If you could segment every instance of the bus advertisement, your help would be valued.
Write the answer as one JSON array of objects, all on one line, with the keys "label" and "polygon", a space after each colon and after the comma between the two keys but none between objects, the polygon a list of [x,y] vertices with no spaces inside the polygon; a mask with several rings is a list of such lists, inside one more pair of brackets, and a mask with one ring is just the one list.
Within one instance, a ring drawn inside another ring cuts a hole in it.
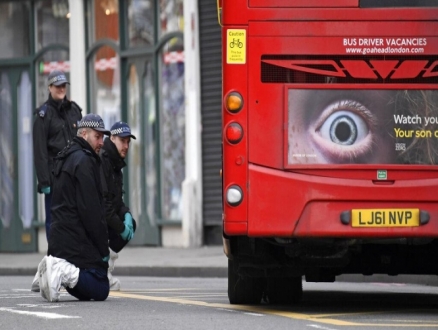
[{"label": "bus advertisement", "polygon": [[260,303],[262,298],[270,303],[298,303],[302,296],[302,280],[310,282],[333,282],[341,274],[419,274],[438,275],[438,184],[438,2],[427,0],[219,0],[218,16],[222,31],[222,60],[223,74],[222,131],[223,233],[225,254],[228,258],[228,293],[230,304]]}]

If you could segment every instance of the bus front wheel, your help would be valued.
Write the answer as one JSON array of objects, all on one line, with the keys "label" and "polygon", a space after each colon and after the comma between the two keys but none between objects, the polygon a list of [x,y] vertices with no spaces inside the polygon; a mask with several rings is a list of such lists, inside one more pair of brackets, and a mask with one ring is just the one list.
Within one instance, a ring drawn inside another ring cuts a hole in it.
[{"label": "bus front wheel", "polygon": [[263,292],[263,282],[261,278],[251,277],[247,276],[243,277],[238,274],[238,267],[237,262],[232,260],[228,260],[228,292],[229,302],[232,304],[260,304]]}]

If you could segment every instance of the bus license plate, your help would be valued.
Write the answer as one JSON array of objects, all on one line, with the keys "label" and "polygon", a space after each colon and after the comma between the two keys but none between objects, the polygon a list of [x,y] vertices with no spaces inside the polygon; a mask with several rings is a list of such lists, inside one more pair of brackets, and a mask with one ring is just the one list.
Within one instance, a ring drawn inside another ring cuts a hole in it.
[{"label": "bus license plate", "polygon": [[419,209],[353,209],[351,212],[352,219],[351,223],[352,227],[412,227],[419,226],[420,223],[419,218]]}]

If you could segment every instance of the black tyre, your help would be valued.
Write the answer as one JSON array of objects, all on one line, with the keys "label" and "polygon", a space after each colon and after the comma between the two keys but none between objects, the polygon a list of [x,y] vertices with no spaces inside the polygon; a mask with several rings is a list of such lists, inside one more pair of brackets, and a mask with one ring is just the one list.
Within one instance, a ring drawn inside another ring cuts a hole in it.
[{"label": "black tyre", "polygon": [[232,304],[260,304],[263,292],[263,280],[259,278],[249,277],[242,277],[238,275],[237,270],[237,263],[232,260],[228,260],[228,292],[229,302]]},{"label": "black tyre", "polygon": [[279,278],[268,278],[267,295],[269,303],[274,304],[293,304],[297,303],[301,301],[303,292],[302,283],[302,277],[281,277]]}]

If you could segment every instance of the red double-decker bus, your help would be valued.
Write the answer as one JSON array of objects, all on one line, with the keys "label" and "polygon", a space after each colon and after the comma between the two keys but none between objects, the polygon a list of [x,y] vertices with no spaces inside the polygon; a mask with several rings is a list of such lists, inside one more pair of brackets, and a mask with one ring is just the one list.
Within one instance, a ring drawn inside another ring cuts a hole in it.
[{"label": "red double-decker bus", "polygon": [[222,27],[223,81],[222,117],[223,121],[223,224],[225,252],[229,260],[228,291],[230,303],[259,303],[263,295],[271,303],[297,303],[302,297],[302,278],[309,282],[333,282],[339,274],[438,274],[438,2],[426,0],[221,0],[219,4],[219,19]]}]

